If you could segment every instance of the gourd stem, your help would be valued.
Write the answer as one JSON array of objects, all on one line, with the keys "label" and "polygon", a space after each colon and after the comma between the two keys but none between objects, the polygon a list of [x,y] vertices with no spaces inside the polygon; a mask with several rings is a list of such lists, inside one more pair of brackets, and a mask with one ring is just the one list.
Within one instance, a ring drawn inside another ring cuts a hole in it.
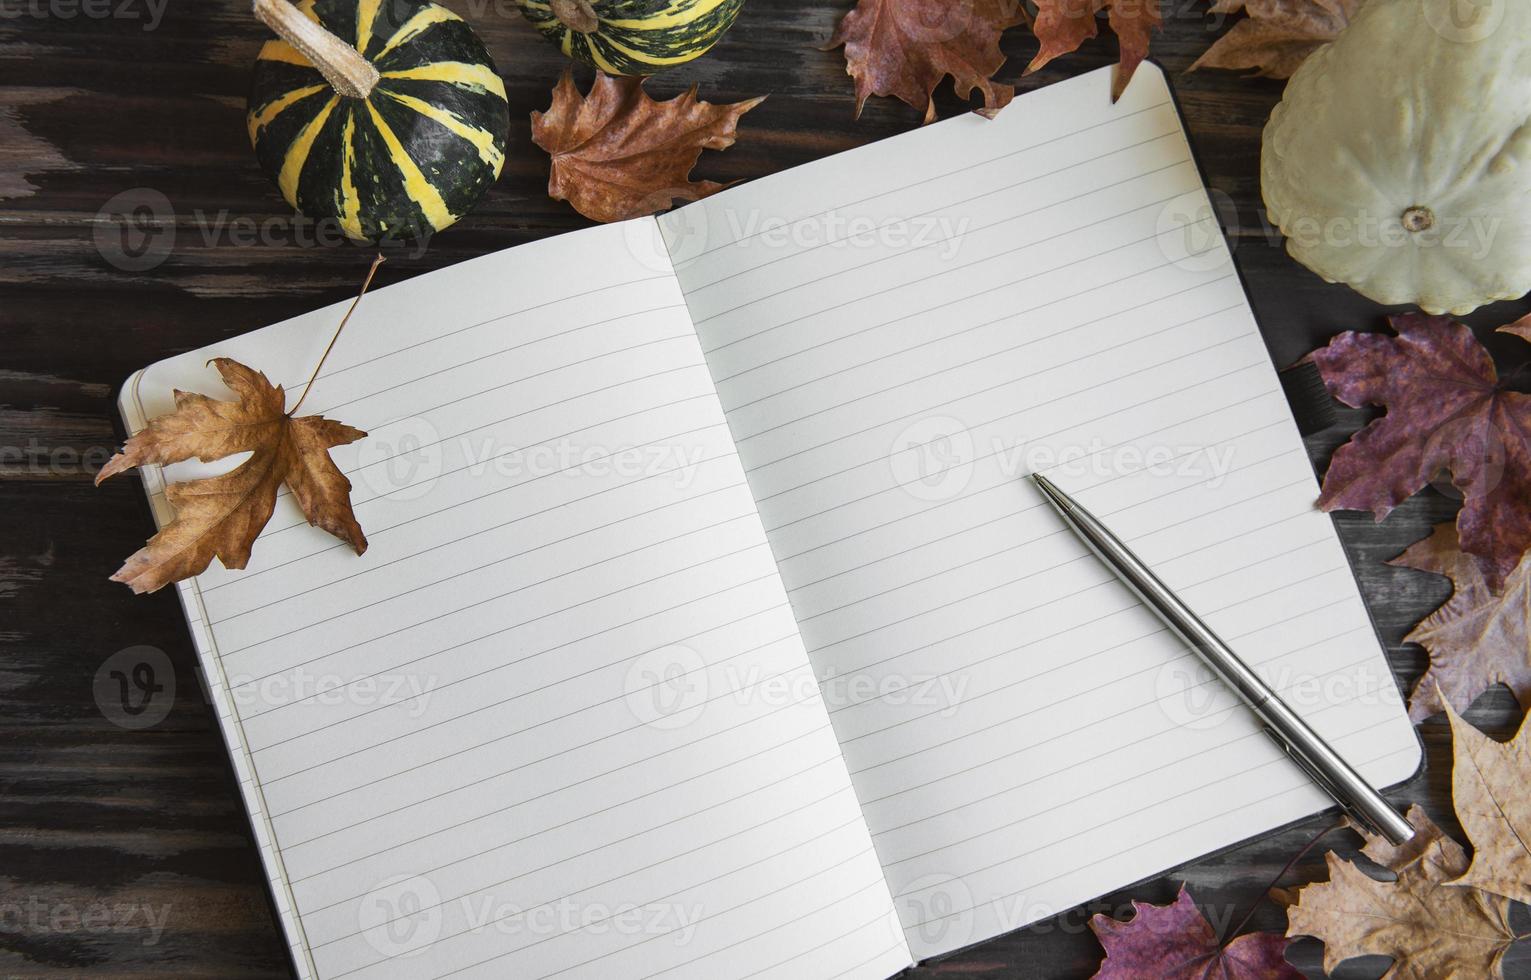
[{"label": "gourd stem", "polygon": [[1435,217],[1432,211],[1428,207],[1416,205],[1405,210],[1401,217],[1401,222],[1407,231],[1418,233],[1430,230],[1435,225]]},{"label": "gourd stem", "polygon": [[600,25],[599,18],[589,0],[550,0],[550,8],[557,19],[570,29],[580,33],[589,34],[597,31]]},{"label": "gourd stem", "polygon": [[287,0],[253,0],[254,15],[309,60],[336,92],[345,97],[366,99],[380,80],[379,72],[356,48],[324,29]]}]

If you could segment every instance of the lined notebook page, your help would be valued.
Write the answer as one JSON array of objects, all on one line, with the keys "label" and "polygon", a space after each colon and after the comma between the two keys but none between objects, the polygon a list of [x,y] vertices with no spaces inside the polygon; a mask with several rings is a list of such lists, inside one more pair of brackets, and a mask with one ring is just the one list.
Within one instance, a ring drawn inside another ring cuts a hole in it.
[{"label": "lined notebook page", "polygon": [[[890,976],[911,959],[657,227],[649,221],[586,231],[483,258],[370,295],[359,309],[303,408],[368,429],[368,439],[334,451],[372,545],[362,558],[306,523],[285,493],[245,572],[213,567],[181,590],[302,975],[325,978]],[[172,387],[219,393],[209,356],[234,356],[297,389],[342,313],[338,306],[148,368],[123,401],[131,425],[170,409]],[[149,474],[158,517],[168,519],[158,474]],[[169,479],[193,477],[210,467],[175,465]]]},{"label": "lined notebook page", "polygon": [[1420,751],[1330,521],[1314,509],[1315,480],[1208,202],[1162,74],[1144,64],[1120,104],[1111,106],[1105,70],[1020,97],[993,122],[969,115],[728,191],[660,219],[695,323],[915,957],[939,954],[1019,926],[1327,806],[1329,801],[1258,733],[1250,717],[1079,544],[1020,477],[1043,470],[1106,520],[1372,780],[1388,785],[1415,771]]}]

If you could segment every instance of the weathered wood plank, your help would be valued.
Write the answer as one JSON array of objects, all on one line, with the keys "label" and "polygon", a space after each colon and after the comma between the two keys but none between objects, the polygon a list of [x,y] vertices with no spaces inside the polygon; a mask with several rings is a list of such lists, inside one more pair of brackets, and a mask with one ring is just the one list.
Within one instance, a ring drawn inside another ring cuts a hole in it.
[{"label": "weathered wood plank", "polygon": [[[168,6],[150,31],[148,0],[131,0],[139,18],[0,18],[0,539],[0,976],[268,977],[285,975],[283,956],[220,740],[198,689],[180,610],[171,595],[136,598],[104,579],[151,529],[139,488],[129,480],[94,490],[90,477],[114,442],[112,388],[140,365],[351,295],[370,255],[362,248],[316,244],[256,169],[243,132],[244,91],[262,32],[241,0],[209,0]],[[819,50],[850,1],[755,0],[712,56],[650,84],[663,97],[696,82],[714,102],[770,94],[744,122],[736,148],[704,157],[697,173],[719,181],[754,178],[911,128],[917,113],[896,101],[872,100],[859,122],[841,54]],[[1258,184],[1259,132],[1282,86],[1218,73],[1180,74],[1224,26],[1195,0],[1178,0],[1155,54],[1170,72],[1210,184],[1226,198],[1228,228],[1275,362],[1288,365],[1338,329],[1381,327],[1384,310],[1295,266],[1264,219]],[[1275,873],[1326,823],[1315,819],[914,972],[917,977],[1088,977],[1101,956],[1085,924],[1091,911],[1123,914],[1131,897],[1165,902],[1187,880],[1216,925],[1234,924],[1253,906],[1252,927],[1281,929],[1284,915],[1261,895]],[[513,115],[508,172],[475,215],[415,256],[398,255],[382,271],[384,284],[586,223],[545,194],[546,161],[531,143],[526,114],[545,106],[563,61],[525,26],[510,0],[447,0],[481,30],[506,79]],[[1413,683],[1424,657],[1401,637],[1448,593],[1444,581],[1381,564],[1453,514],[1454,502],[1427,491],[1378,526],[1366,515],[1340,515],[1339,528],[1401,681]],[[143,731],[120,727],[122,709],[93,684],[107,658],[132,645],[158,648],[174,692],[160,721]],[[123,242],[107,211],[150,201],[163,194],[164,262],[143,272],[125,269],[120,258],[146,242]],[[1019,76],[1037,44],[1023,29],[1007,34],[1004,79],[1026,90],[1111,61],[1115,43],[1106,39],[1028,79]],[[1423,726],[1429,764],[1397,797],[1421,802],[1450,828],[1448,737],[1438,719]],[[1499,691],[1483,699],[1469,717],[1503,737],[1520,717],[1512,698]],[[1339,426],[1309,441],[1317,464],[1368,416],[1348,411]],[[1503,304],[1472,319],[1481,334],[1527,310],[1525,304]],[[1293,885],[1323,874],[1315,854],[1282,881]],[[1491,339],[1504,364],[1524,361],[1514,339]],[[1317,977],[1318,946],[1308,941],[1295,955]],[[1343,976],[1378,977],[1386,964],[1362,961]],[[946,86],[937,98],[943,116],[964,110]],[[1344,851],[1355,841],[1340,831],[1328,839]]]}]

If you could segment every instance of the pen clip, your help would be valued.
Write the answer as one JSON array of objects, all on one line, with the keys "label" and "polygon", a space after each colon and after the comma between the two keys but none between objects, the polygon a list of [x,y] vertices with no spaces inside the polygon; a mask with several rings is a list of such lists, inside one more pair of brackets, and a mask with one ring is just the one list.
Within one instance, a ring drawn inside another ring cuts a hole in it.
[{"label": "pen clip", "polygon": [[1342,812],[1367,833],[1379,836],[1382,832],[1376,825],[1342,796],[1332,781],[1298,752],[1272,728],[1268,726],[1261,727],[1270,740],[1294,763],[1308,775],[1311,780],[1319,785],[1339,806]]}]

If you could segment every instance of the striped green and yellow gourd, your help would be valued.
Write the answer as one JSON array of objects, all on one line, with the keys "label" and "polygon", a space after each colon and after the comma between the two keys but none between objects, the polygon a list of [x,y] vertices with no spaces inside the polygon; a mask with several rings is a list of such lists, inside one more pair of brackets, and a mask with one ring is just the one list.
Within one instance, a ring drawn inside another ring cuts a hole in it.
[{"label": "striped green and yellow gourd", "polygon": [[248,132],[260,164],[290,205],[311,218],[334,221],[349,238],[374,242],[422,238],[447,227],[466,215],[503,171],[510,118],[504,85],[482,42],[468,24],[447,8],[418,0],[255,0],[255,13],[282,37],[263,46],[256,64],[248,106]]},{"label": "striped green and yellow gourd", "polygon": [[568,55],[611,75],[650,75],[696,58],[708,51],[733,23],[745,0],[518,0],[525,15],[541,33]]}]

